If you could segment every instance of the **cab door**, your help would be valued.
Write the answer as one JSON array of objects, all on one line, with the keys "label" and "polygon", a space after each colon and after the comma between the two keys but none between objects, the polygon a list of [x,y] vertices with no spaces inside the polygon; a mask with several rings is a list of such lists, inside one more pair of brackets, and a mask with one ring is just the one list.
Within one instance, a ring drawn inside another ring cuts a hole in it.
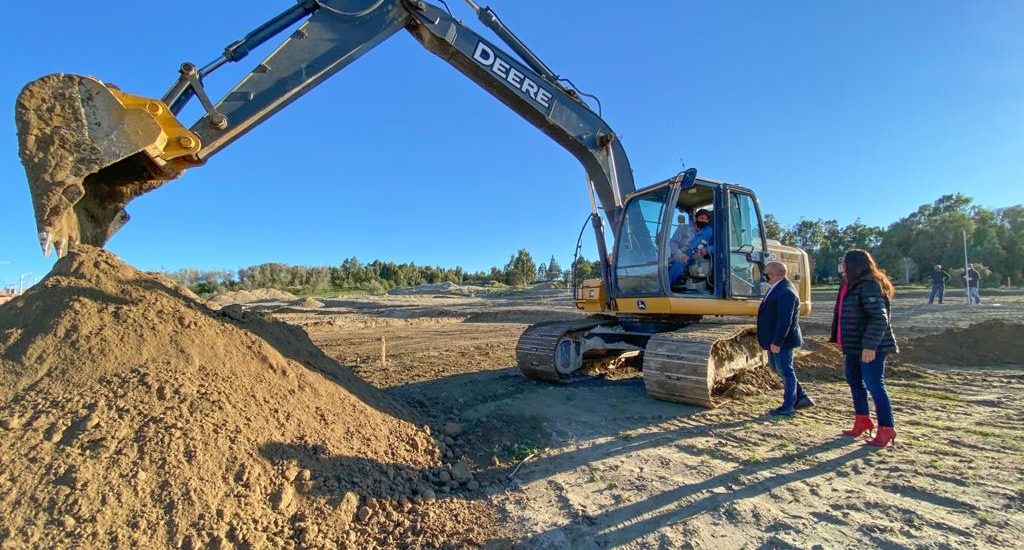
[{"label": "cab door", "polygon": [[667,205],[674,189],[666,184],[633,197],[625,205],[623,220],[616,239],[616,249],[614,262],[616,295],[653,295],[662,294],[663,262],[662,253],[666,221],[668,216]]},{"label": "cab door", "polygon": [[735,298],[760,298],[768,288],[763,280],[763,272],[767,248],[763,225],[756,198],[748,190],[729,188],[727,197],[728,219],[727,233],[728,241],[728,296]]}]

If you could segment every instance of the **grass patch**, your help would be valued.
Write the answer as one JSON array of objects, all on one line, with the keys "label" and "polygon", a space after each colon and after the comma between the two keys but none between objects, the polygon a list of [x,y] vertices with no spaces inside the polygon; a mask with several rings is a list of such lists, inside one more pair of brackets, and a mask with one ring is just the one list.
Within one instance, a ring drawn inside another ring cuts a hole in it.
[{"label": "grass patch", "polygon": [[992,519],[992,518],[989,514],[982,512],[977,515],[978,521],[984,524],[991,523]]},{"label": "grass patch", "polygon": [[948,456],[951,450],[948,444],[944,442],[937,442],[930,439],[908,438],[902,443],[921,449],[927,449],[938,453],[944,456]]},{"label": "grass patch", "polygon": [[1009,434],[1005,434],[1004,431],[987,428],[982,428],[974,426],[962,426],[957,429],[963,432],[983,437],[999,437],[1005,435],[1011,435]]},{"label": "grass patch", "polygon": [[547,448],[535,443],[521,443],[523,444],[518,444],[513,447],[510,457],[512,461],[518,462],[523,460],[532,455],[538,455],[547,450]]},{"label": "grass patch", "polygon": [[961,397],[951,393],[938,391],[904,387],[897,390],[895,393],[899,396],[918,397],[918,398],[935,400],[953,402],[958,402],[963,401]]},{"label": "grass patch", "polygon": [[759,455],[760,454],[754,452],[742,462],[749,464],[755,464],[763,462],[764,458]]}]

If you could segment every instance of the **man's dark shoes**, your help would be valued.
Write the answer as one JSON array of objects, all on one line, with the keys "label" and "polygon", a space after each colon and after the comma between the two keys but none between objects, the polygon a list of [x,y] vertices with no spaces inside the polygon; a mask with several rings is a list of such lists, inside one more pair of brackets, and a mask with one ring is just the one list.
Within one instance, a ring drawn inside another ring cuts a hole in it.
[{"label": "man's dark shoes", "polygon": [[799,399],[794,408],[798,410],[803,409],[809,408],[815,406],[814,402],[809,396],[805,396]]},{"label": "man's dark shoes", "polygon": [[795,411],[791,408],[787,409],[788,408],[778,407],[780,408],[773,409],[769,411],[769,414],[773,416],[779,416],[788,417],[793,416]]}]

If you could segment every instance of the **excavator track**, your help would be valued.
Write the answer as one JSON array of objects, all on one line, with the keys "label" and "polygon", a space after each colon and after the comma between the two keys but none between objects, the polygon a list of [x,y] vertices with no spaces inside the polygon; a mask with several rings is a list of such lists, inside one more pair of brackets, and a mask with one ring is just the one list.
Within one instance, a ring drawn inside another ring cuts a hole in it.
[{"label": "excavator track", "polygon": [[644,352],[643,365],[643,376],[647,393],[655,398],[709,408],[716,408],[715,392],[722,383],[739,373],[765,364],[765,357],[757,342],[755,327],[744,325],[698,325],[686,327],[675,331],[655,334],[650,338]]},{"label": "excavator track", "polygon": [[584,332],[598,326],[615,324],[615,320],[601,317],[589,317],[583,319],[568,321],[558,321],[541,323],[528,327],[519,338],[516,349],[517,362],[520,370],[528,378],[553,382],[563,382],[574,377],[571,373],[566,373],[564,367],[560,370],[557,364],[558,356],[556,349],[565,338],[575,333]]}]

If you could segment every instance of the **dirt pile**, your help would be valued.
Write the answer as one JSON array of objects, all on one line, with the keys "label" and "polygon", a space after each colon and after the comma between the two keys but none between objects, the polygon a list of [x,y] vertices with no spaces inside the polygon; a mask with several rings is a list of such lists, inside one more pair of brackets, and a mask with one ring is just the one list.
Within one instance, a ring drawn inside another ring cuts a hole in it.
[{"label": "dirt pile", "polygon": [[324,307],[323,303],[311,297],[304,298],[306,299],[298,301],[294,304],[299,307],[312,309]]},{"label": "dirt pile", "polygon": [[56,264],[50,275],[20,298],[0,307],[0,522],[0,547],[143,548],[310,548],[466,545],[481,542],[482,507],[469,500],[471,472],[457,484],[439,473],[466,466],[447,466],[428,429],[415,426],[401,408],[322,354],[301,330],[248,315],[241,321],[228,321],[158,278],[138,272],[106,251],[81,245]]},{"label": "dirt pile", "polygon": [[900,360],[914,364],[976,367],[1006,365],[1024,366],[1024,324],[998,319],[993,319],[966,327],[948,329],[940,333],[912,339],[901,344]]},{"label": "dirt pile", "polygon": [[249,290],[243,290],[233,291],[215,295],[208,300],[215,305],[240,304],[247,304],[260,301],[270,301],[291,302],[296,300],[295,296],[287,292],[275,289],[253,289]]}]

